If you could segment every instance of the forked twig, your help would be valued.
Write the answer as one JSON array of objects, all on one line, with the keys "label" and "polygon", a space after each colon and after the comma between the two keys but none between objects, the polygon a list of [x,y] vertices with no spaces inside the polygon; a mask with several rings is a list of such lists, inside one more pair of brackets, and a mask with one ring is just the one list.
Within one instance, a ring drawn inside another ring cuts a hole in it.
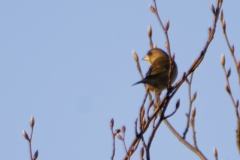
[{"label": "forked twig", "polygon": [[30,121],[30,135],[29,137],[25,130],[22,131],[22,133],[24,137],[28,142],[29,149],[30,159],[31,160],[36,160],[38,157],[38,150],[35,150],[37,151],[33,154],[35,155],[32,155],[32,145],[31,143],[33,134],[33,130],[35,122],[34,118],[35,117],[31,116]]}]

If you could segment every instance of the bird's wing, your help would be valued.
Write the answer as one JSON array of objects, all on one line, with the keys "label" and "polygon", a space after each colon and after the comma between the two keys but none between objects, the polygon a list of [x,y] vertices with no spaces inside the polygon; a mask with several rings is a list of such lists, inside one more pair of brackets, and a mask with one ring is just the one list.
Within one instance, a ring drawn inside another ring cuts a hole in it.
[{"label": "bird's wing", "polygon": [[151,76],[162,73],[167,73],[167,69],[169,68],[169,64],[168,57],[165,58],[161,57],[159,58],[154,61],[146,74],[146,78],[147,76]]}]

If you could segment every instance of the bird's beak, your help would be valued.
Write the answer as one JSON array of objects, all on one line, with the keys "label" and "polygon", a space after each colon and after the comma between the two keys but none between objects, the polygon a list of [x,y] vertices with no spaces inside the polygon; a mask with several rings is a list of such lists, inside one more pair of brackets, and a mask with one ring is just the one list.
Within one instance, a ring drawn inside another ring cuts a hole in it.
[{"label": "bird's beak", "polygon": [[147,54],[145,57],[144,56],[142,60],[149,61],[149,56]]}]

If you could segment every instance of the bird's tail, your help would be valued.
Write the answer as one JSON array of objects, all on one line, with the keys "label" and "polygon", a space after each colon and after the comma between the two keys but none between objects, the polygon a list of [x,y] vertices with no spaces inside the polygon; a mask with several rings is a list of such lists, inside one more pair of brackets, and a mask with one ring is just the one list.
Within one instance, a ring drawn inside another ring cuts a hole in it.
[{"label": "bird's tail", "polygon": [[144,83],[141,81],[143,80],[139,81],[133,84],[132,86],[136,85],[140,83]]}]

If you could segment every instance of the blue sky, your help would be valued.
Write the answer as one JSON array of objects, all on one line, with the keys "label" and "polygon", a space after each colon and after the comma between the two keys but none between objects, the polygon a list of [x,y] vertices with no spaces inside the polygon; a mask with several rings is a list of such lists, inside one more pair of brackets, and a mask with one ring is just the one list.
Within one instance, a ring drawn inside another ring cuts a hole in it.
[{"label": "blue sky", "polygon": [[[29,159],[27,143],[21,133],[23,129],[29,132],[29,118],[33,114],[36,121],[33,138],[33,150],[39,150],[39,159],[109,159],[111,155],[112,145],[109,122],[112,117],[115,121],[114,129],[121,128],[122,124],[126,126],[126,142],[129,147],[134,135],[134,122],[137,117],[141,103],[145,93],[143,85],[130,86],[141,78],[140,77],[130,51],[135,50],[141,59],[149,49],[147,33],[147,26],[152,24],[153,34],[153,42],[165,50],[165,37],[156,18],[149,10],[148,6],[152,1],[123,0],[119,1],[106,0],[98,1],[31,0],[10,0],[0,2],[0,106],[0,124],[1,132],[0,159]],[[240,98],[240,92],[235,69],[221,29],[219,22],[216,33],[203,62],[194,74],[192,92],[197,91],[197,98],[193,105],[197,107],[196,122],[196,129],[198,146],[208,159],[214,159],[212,152],[214,145],[218,150],[220,159],[235,159],[239,158],[235,140],[236,120],[234,109],[224,87],[225,80],[220,62],[220,57],[223,52],[226,56],[226,68],[232,67],[231,81],[234,98]],[[171,50],[175,55],[179,71],[178,79],[189,68],[193,61],[198,56],[206,41],[208,35],[207,28],[212,24],[213,16],[209,5],[216,2],[211,0],[193,1],[169,1],[158,1],[158,9],[164,23],[169,18],[170,24],[169,34]],[[199,159],[196,155],[179,142],[166,127],[163,123],[157,133],[151,149],[152,159]],[[236,16],[240,14],[239,8],[240,2],[236,0],[232,1],[224,1],[223,6],[229,39],[235,46],[235,54],[239,60],[240,19]],[[182,134],[186,124],[186,119],[185,115],[188,109],[188,98],[187,85],[184,83],[169,105],[168,114],[174,109],[175,103],[180,97],[181,103],[179,110],[169,120],[176,130]],[[116,159],[122,159],[124,155],[122,143],[116,140]],[[143,73],[147,72],[149,65],[145,62],[141,61]],[[191,131],[186,138],[193,145]],[[132,159],[139,159],[139,152],[136,152]]]}]

